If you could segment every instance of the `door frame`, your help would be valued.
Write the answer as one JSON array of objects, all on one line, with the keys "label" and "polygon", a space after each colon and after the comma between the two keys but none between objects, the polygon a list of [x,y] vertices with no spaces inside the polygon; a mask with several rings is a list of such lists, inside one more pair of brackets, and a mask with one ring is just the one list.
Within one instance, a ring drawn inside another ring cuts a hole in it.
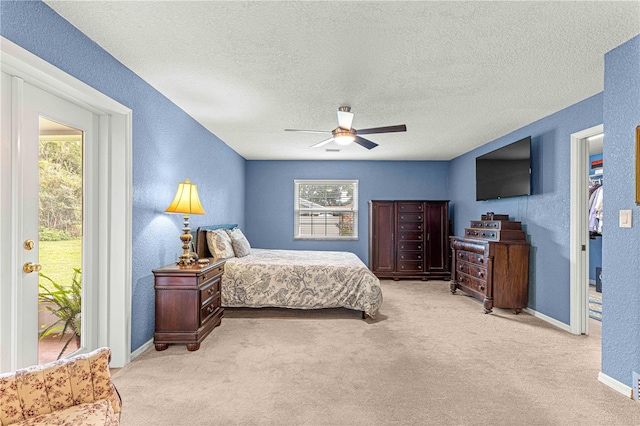
[{"label": "door frame", "polygon": [[[130,109],[3,37],[0,37],[0,66],[3,72],[13,76],[12,89],[12,106],[20,107],[21,100],[19,90],[21,80],[95,113],[99,118],[98,213],[93,219],[100,223],[97,248],[98,252],[98,333],[97,346],[109,346],[112,352],[111,367],[122,367],[131,360],[131,317],[132,183],[132,113]],[[17,365],[16,342],[19,337],[18,332],[12,325],[18,313],[14,296],[19,292],[17,275],[21,269],[21,256],[17,256],[14,248],[20,246],[19,236],[13,225],[21,219],[15,201],[11,196],[20,190],[16,168],[21,146],[20,117],[12,116],[10,138],[5,139],[8,132],[3,132],[2,146],[0,156],[3,172],[0,176],[0,200],[9,202],[11,209],[0,209],[0,230],[12,237],[0,239],[0,338],[2,342],[13,342],[8,346],[3,344],[0,350],[0,371],[16,370]]]},{"label": "door frame", "polygon": [[588,322],[589,296],[588,286],[589,278],[589,238],[588,227],[589,223],[587,214],[589,197],[588,187],[589,169],[589,144],[587,138],[604,132],[604,126],[602,124],[571,134],[570,218],[570,333],[575,334],[588,334],[589,330]]}]

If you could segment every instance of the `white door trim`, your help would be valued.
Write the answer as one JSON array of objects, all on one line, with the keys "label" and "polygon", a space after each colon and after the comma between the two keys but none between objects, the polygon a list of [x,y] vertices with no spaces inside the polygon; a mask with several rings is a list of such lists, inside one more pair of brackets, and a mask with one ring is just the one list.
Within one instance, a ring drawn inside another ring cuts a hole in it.
[{"label": "white door trim", "polygon": [[598,125],[571,135],[570,219],[570,332],[574,334],[588,334],[588,289],[587,285],[589,277],[589,257],[588,214],[588,171],[589,147],[587,138],[604,132],[604,125]]},{"label": "white door trim", "polygon": [[[93,218],[101,224],[99,247],[99,325],[98,345],[111,347],[112,353],[111,367],[122,367],[130,361],[131,345],[131,283],[132,209],[132,111],[128,108],[1,36],[0,38],[0,65],[3,72],[19,78],[39,88],[85,108],[99,115],[101,129],[99,137],[100,160],[99,171],[99,218]],[[15,316],[15,306],[10,305],[12,297],[5,298],[7,285],[14,281],[13,263],[7,272],[0,270],[3,299],[7,302],[0,302],[0,313],[5,319],[8,312]],[[13,370],[15,361],[8,348],[3,348],[0,354],[0,371]],[[0,256],[8,255],[18,242],[3,238],[0,242]],[[0,191],[10,190],[15,185],[13,176],[3,174],[0,178]],[[10,331],[5,322],[0,324],[0,341],[5,342],[15,337],[2,335]],[[0,217],[0,229],[6,230],[13,219],[6,214]],[[0,194],[1,199],[6,200],[7,194]]]}]

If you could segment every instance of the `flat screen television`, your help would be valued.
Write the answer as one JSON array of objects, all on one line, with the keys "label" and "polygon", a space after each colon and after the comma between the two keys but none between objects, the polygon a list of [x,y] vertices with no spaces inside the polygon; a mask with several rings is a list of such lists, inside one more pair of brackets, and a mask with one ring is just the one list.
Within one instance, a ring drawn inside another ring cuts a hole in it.
[{"label": "flat screen television", "polygon": [[531,195],[531,137],[527,137],[476,158],[476,200],[480,201],[520,196]]}]

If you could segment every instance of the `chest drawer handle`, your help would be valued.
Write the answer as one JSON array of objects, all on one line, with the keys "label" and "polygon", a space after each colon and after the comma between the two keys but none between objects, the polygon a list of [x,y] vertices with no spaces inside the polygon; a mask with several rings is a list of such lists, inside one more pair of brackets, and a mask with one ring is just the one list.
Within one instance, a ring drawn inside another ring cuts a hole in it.
[{"label": "chest drawer handle", "polygon": [[463,254],[462,253],[458,253],[458,256],[461,258],[463,258]]},{"label": "chest drawer handle", "polygon": [[459,270],[463,271],[462,270],[464,269],[463,265],[459,265]]},{"label": "chest drawer handle", "polygon": [[203,275],[202,276],[202,280],[205,281],[207,280],[207,275],[205,274]]},{"label": "chest drawer handle", "polygon": [[214,311],[215,309],[215,305],[213,304],[211,305],[207,308],[208,313],[209,312],[210,313]]},{"label": "chest drawer handle", "polygon": [[479,272],[478,275],[481,279],[482,278],[484,277],[484,273],[483,272]]},{"label": "chest drawer handle", "polygon": [[478,259],[479,264],[480,263],[484,263],[484,258],[480,257]]},{"label": "chest drawer handle", "polygon": [[483,291],[485,289],[484,286],[480,285],[482,286],[479,286],[479,289]]},{"label": "chest drawer handle", "polygon": [[213,289],[211,286],[209,289],[208,287],[207,294],[209,295],[213,294]]}]

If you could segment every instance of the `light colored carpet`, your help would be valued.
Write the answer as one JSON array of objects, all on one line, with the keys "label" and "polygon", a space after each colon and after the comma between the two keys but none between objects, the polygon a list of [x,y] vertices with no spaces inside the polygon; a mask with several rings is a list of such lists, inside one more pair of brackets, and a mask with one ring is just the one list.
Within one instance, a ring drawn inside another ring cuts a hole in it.
[{"label": "light colored carpet", "polygon": [[318,311],[228,310],[222,324],[203,342],[199,351],[189,353],[184,346],[171,346],[163,353],[150,349],[113,376],[123,399],[122,425],[433,425],[640,425],[640,405],[597,381],[600,366],[600,336],[573,336],[524,313],[495,309],[493,314],[485,315],[479,302],[458,292],[453,296],[446,281],[382,281],[384,300],[378,320],[361,320],[358,313],[342,310]]}]

